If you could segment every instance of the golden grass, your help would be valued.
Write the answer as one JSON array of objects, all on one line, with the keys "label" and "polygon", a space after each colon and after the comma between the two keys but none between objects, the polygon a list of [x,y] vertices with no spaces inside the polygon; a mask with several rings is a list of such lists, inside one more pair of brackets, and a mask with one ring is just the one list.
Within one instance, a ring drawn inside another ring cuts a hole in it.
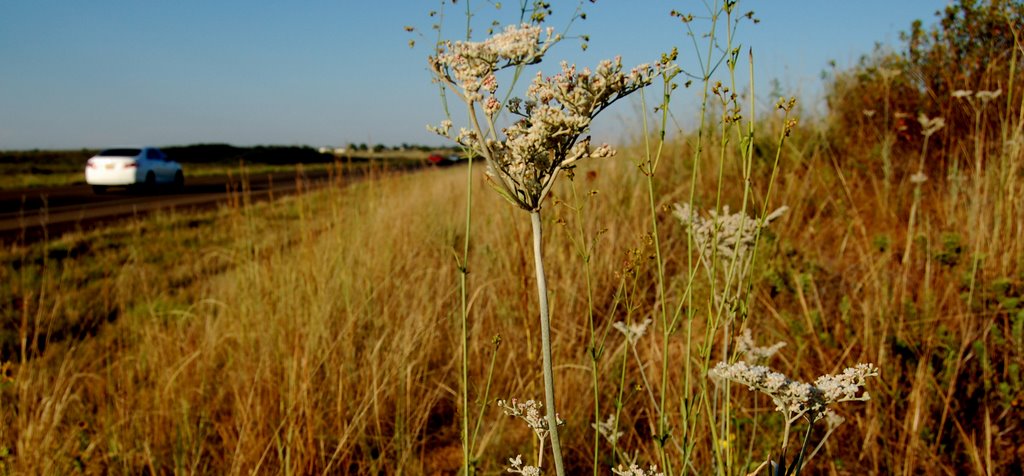
[{"label": "golden grass", "polygon": [[[458,415],[458,273],[453,252],[463,239],[464,168],[374,178],[345,189],[328,189],[268,204],[227,208],[196,230],[166,217],[142,220],[117,271],[92,278],[121,296],[121,313],[94,336],[53,341],[38,355],[16,364],[10,380],[0,385],[0,469],[17,474],[107,473],[298,474],[453,474],[460,466]],[[909,261],[902,261],[913,186],[902,178],[887,193],[874,172],[856,172],[836,165],[871,159],[836,155],[807,131],[786,150],[772,205],[788,204],[792,210],[772,226],[755,268],[754,295],[746,322],[761,344],[786,341],[781,369],[804,380],[863,361],[877,364],[882,376],[868,384],[873,400],[839,409],[847,421],[812,463],[819,472],[921,473],[994,471],[1021,465],[1021,315],[1021,210],[1019,175],[989,173],[983,178],[984,198],[950,194],[940,177],[927,181]],[[470,260],[470,413],[473,426],[481,404],[485,409],[473,453],[480,470],[500,474],[509,456],[533,453],[527,428],[501,414],[492,402],[497,398],[541,398],[540,360],[529,221],[487,188],[482,173],[474,178],[474,208]],[[640,461],[656,462],[655,415],[635,362],[611,323],[653,317],[658,312],[644,180],[631,161],[640,151],[629,147],[613,159],[585,164],[575,173],[587,240],[595,240],[592,261],[597,334],[605,337],[598,363],[602,414],[612,413],[625,367],[621,447],[638,453]],[[577,227],[571,182],[562,180],[545,212],[547,265],[552,307],[552,332],[566,463],[572,475],[590,469],[593,413],[585,275],[573,241]],[[686,269],[686,236],[666,207],[689,196],[689,147],[677,144],[665,156],[667,167],[657,178],[658,208],[670,301],[680,300]],[[752,469],[779,443],[770,403],[739,388],[734,394],[737,466]],[[673,407],[695,390],[683,386],[683,363],[698,356],[677,333],[666,349],[652,332],[637,347],[649,383],[659,386],[661,355],[671,355],[668,396]],[[19,292],[34,299],[41,326],[71,290],[44,285]],[[178,265],[146,265],[153,246],[138,229],[170,229],[153,240],[180,257]],[[698,204],[712,207],[717,158],[709,152],[697,187]],[[165,274],[192,274],[191,292],[148,289],[168,284]],[[704,434],[694,451],[696,468],[710,468],[714,443]],[[229,237],[180,249],[166,244],[190,233]],[[767,177],[755,174],[755,204],[763,199]],[[494,376],[485,402],[488,367],[497,348]],[[723,203],[739,204],[741,190],[726,190]],[[602,466],[611,464],[611,448],[601,441]],[[677,436],[682,426],[676,409],[670,409]],[[727,165],[726,178],[737,184],[735,166]],[[1019,164],[1019,153],[1003,159]]]}]

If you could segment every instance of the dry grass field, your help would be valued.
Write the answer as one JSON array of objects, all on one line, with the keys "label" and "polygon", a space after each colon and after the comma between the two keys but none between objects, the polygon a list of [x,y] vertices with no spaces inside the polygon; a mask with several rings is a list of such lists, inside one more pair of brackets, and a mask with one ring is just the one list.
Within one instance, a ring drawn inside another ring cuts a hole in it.
[{"label": "dry grass field", "polygon": [[[765,461],[794,460],[804,440],[809,474],[1019,474],[1024,468],[1024,240],[1024,103],[1015,28],[1009,50],[979,82],[931,93],[932,104],[910,98],[913,64],[879,54],[832,78],[830,116],[790,127],[783,112],[767,113],[750,123],[753,141],[740,140],[734,125],[709,118],[703,131],[670,131],[664,144],[640,134],[613,157],[585,160],[556,183],[543,207],[544,251],[561,443],[567,474],[606,474],[621,463],[656,464],[667,474],[772,474]],[[469,465],[476,474],[505,474],[512,457],[541,452],[529,427],[503,413],[496,400],[542,400],[541,345],[530,219],[496,193],[481,163],[405,174],[376,173],[362,182],[251,205],[242,194],[226,208],[194,215],[162,214],[110,228],[3,249],[0,408],[0,474],[457,474],[463,466],[462,415],[467,415]],[[769,396],[709,377],[718,361],[737,362],[736,344],[747,329],[756,347],[783,343],[769,367],[803,383],[866,362],[878,369],[863,385],[870,398],[834,405],[839,426],[796,420],[790,426]],[[758,234],[751,264],[738,280],[736,262],[717,256],[708,268],[697,250],[696,231],[681,224],[674,204],[687,204],[707,219],[709,210],[764,218],[779,206],[789,207]],[[467,408],[461,402],[463,344],[467,369]],[[610,416],[613,428],[601,435],[591,425]],[[460,293],[460,264],[466,262],[466,304]],[[466,236],[467,195],[471,193],[471,237]],[[660,158],[656,174],[643,173],[651,156]],[[619,331],[651,319],[645,333]],[[463,308],[469,319],[465,342],[460,338]],[[732,299],[721,299],[722,285],[735,287]]]}]

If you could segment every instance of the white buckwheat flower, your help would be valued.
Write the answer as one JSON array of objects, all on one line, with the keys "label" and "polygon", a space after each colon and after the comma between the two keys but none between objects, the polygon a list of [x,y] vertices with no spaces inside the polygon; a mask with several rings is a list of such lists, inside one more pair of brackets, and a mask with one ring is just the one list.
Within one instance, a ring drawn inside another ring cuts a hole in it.
[{"label": "white buckwheat flower", "polygon": [[456,41],[444,43],[436,56],[429,57],[428,62],[437,78],[459,86],[463,91],[460,95],[468,101],[480,100],[482,96],[478,93],[482,89],[492,92],[497,89],[497,81],[493,73],[498,70],[515,64],[528,64],[538,61],[552,44],[558,41],[559,37],[549,28],[543,31],[545,38],[541,40],[542,30],[539,26],[524,24],[508,26],[505,31],[481,42]]},{"label": "white buckwheat flower", "polygon": [[640,338],[644,336],[649,325],[652,323],[652,319],[648,318],[641,322],[628,325],[622,321],[618,321],[613,324],[613,328],[617,330],[623,334],[630,345],[634,345]]},{"label": "white buckwheat flower", "polygon": [[740,265],[740,276],[744,275],[749,264],[752,248],[759,229],[764,228],[787,212],[789,207],[783,206],[766,216],[763,222],[740,213],[730,214],[728,206],[723,207],[722,213],[710,211],[707,218],[703,217],[687,203],[677,203],[673,213],[692,237],[697,246],[703,263],[710,269],[713,265],[709,262],[715,252],[728,263],[735,259]]},{"label": "white buckwheat flower", "polygon": [[501,102],[492,95],[487,98],[484,104],[484,111],[487,116],[492,117],[496,115],[501,109]]},{"label": "white buckwheat flower", "polygon": [[598,431],[598,433],[607,440],[609,444],[615,445],[619,438],[623,435],[623,431],[616,431],[616,423],[614,415],[609,414],[605,421],[604,421],[599,424],[591,423],[592,428]]},{"label": "white buckwheat flower", "polygon": [[784,342],[779,342],[771,346],[765,347],[759,347],[754,344],[751,329],[746,327],[743,331],[737,341],[737,352],[746,359],[753,361],[766,361],[776,354],[782,348],[787,344]]},{"label": "white buckwheat flower", "polygon": [[[560,73],[550,76],[538,73],[528,88],[525,100],[513,98],[508,101],[509,110],[519,120],[499,131],[493,127],[485,134],[475,117],[471,119],[478,138],[462,132],[455,140],[487,160],[493,183],[504,198],[527,211],[538,211],[560,171],[573,166],[576,161],[589,157],[606,157],[615,153],[606,145],[591,151],[589,137],[583,137],[595,117],[614,102],[650,84],[658,74],[674,75],[678,70],[669,57],[655,65],[640,65],[624,73],[620,57],[601,61],[595,69],[582,68],[562,62]],[[475,112],[480,106],[492,126],[503,105],[495,96],[499,85],[494,72],[507,67],[529,65],[539,62],[550,46],[562,39],[549,28],[542,30],[539,26],[523,24],[512,26],[482,42],[457,41],[442,43],[436,55],[428,60],[436,80],[445,84]]]},{"label": "white buckwheat flower", "polygon": [[616,468],[612,468],[613,474],[619,476],[664,476],[664,473],[658,471],[657,465],[652,465],[647,469],[643,469],[636,464],[632,464],[627,468],[620,465]]},{"label": "white buckwheat flower", "polygon": [[720,362],[707,373],[713,380],[727,380],[746,386],[751,390],[757,390],[769,396],[776,405],[776,410],[782,412],[790,421],[802,416],[807,417],[812,423],[828,416],[826,412],[829,405],[849,401],[866,401],[870,398],[867,392],[861,392],[868,377],[878,376],[878,370],[872,364],[862,364],[846,369],[839,375],[823,375],[816,380],[814,385],[792,380],[780,373],[763,366],[752,366],[741,360],[733,364]]},{"label": "white buckwheat flower", "polygon": [[944,118],[940,117],[932,118],[928,118],[923,112],[918,116],[918,120],[922,128],[921,134],[927,138],[945,126]]},{"label": "white buckwheat flower", "polygon": [[870,395],[866,392],[861,393],[861,388],[865,386],[867,377],[878,376],[878,370],[871,364],[860,363],[854,367],[844,369],[842,373],[835,375],[824,375],[817,378],[814,385],[821,393],[826,405],[831,403],[849,401],[866,401],[870,399]]},{"label": "white buckwheat flower", "polygon": [[[543,405],[533,399],[521,402],[514,398],[510,401],[498,400],[497,404],[503,411],[507,415],[522,419],[535,433],[542,442],[549,432],[548,422],[545,416],[541,411]],[[565,422],[556,416],[559,427]]]},{"label": "white buckwheat flower", "polygon": [[449,137],[449,133],[452,126],[453,125],[451,120],[446,119],[441,122],[439,126],[427,125],[427,129],[432,132],[441,136],[445,137]]},{"label": "white buckwheat flower", "polygon": [[951,93],[952,97],[958,99],[969,99],[974,93],[970,90],[964,90],[956,90]]},{"label": "white buckwheat flower", "polygon": [[994,91],[977,91],[976,97],[984,103],[988,103],[988,102],[997,98],[1001,95],[1001,89],[998,89]]},{"label": "white buckwheat flower", "polygon": [[509,458],[509,463],[512,467],[507,468],[507,472],[515,474],[519,474],[525,476],[541,476],[542,474],[540,468],[529,465],[524,465],[522,459],[521,455],[518,455],[513,458]]},{"label": "white buckwheat flower", "polygon": [[813,398],[813,387],[809,384],[791,380],[786,376],[767,367],[758,365],[750,365],[742,361],[731,364],[720,362],[707,373],[713,380],[727,380],[746,386],[751,390],[757,390],[768,395],[776,405],[776,410],[782,412],[787,415],[802,414],[815,409],[816,403]]},{"label": "white buckwheat flower", "polygon": [[528,87],[526,101],[510,101],[510,108],[519,120],[503,130],[504,140],[489,142],[481,154],[488,159],[489,172],[504,197],[525,210],[538,210],[560,171],[572,167],[577,160],[590,157],[606,157],[615,153],[606,144],[591,151],[589,137],[580,139],[589,129],[592,119],[613,103],[649,84],[656,75],[675,65],[644,66],[629,73],[623,73],[620,59],[602,61],[593,71],[563,62],[560,73],[548,78],[539,72]]}]

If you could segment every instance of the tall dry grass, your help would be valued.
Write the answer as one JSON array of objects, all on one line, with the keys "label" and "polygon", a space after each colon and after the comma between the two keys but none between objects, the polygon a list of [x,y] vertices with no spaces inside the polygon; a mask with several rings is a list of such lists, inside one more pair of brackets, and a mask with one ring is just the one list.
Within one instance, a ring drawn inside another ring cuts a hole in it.
[{"label": "tall dry grass", "polygon": [[[255,223],[268,205],[243,206],[214,223],[245,239],[240,244],[206,252],[232,256],[232,269],[203,276],[202,292],[186,309],[141,305],[85,340],[52,343],[37,357],[16,365],[2,389],[4,469],[17,474],[120,473],[261,473],[446,474],[461,464],[458,423],[457,274],[452,253],[462,231],[463,170],[449,169],[375,179],[347,189],[317,192],[271,205],[288,208],[294,217],[283,245],[267,246],[271,232]],[[880,172],[845,170],[823,140],[804,129],[785,153],[776,198],[792,210],[772,226],[756,268],[755,291],[747,323],[761,342],[787,341],[783,366],[789,375],[807,378],[862,360],[875,362],[882,370],[871,402],[843,413],[847,419],[814,463],[821,472],[1000,472],[1020,465],[1021,360],[1020,265],[1020,178],[990,172],[979,178],[990,202],[961,193],[954,204],[941,180],[926,181],[910,259],[903,261],[906,225],[914,188],[908,180],[896,185],[890,202],[877,182]],[[651,437],[656,420],[635,362],[610,324],[628,318],[636,322],[658,311],[643,178],[631,160],[639,150],[626,148],[618,157],[585,166],[556,188],[548,226],[553,335],[568,469],[578,472],[590,466],[591,379],[585,279],[574,237],[578,232],[572,186],[581,198],[584,233],[593,240],[592,273],[595,321],[600,342],[600,397],[615,403],[625,366],[620,447],[638,451],[641,460],[658,460]],[[481,471],[500,471],[508,455],[531,452],[527,431],[500,414],[492,399],[540,396],[539,345],[534,313],[529,223],[494,194],[479,194],[475,203],[469,357],[473,425],[480,405],[484,415],[473,455]],[[664,253],[670,293],[680,293],[687,238],[665,207],[689,195],[688,146],[680,143],[667,150],[665,172],[657,178]],[[749,400],[738,392],[736,442],[755,462],[774,447],[769,402]],[[692,353],[676,338],[667,350],[650,334],[637,347],[648,381],[658,385],[662,352],[670,353],[669,382],[680,393],[684,360]],[[708,151],[698,189],[714,186],[718,158]],[[710,442],[695,447],[694,465],[701,468],[712,460]],[[498,351],[487,402],[482,398],[494,349]],[[1000,158],[1014,165],[1021,159],[1016,152]],[[725,204],[742,198],[725,189]],[[726,160],[726,178],[740,173]],[[745,433],[759,417],[757,434]]]},{"label": "tall dry grass", "polygon": [[[129,233],[134,259],[122,260],[109,289],[135,290],[136,300],[92,337],[49,342],[29,358],[16,359],[0,386],[0,469],[15,474],[121,474],[156,473],[247,474],[454,474],[460,467],[460,301],[457,263],[465,230],[465,169],[435,169],[407,175],[376,177],[348,188],[330,188],[260,206],[239,201],[202,230],[216,230],[235,238],[201,248],[201,256],[230,266],[203,267],[195,260],[198,287],[181,297],[146,289],[164,271],[144,260],[154,242]],[[924,153],[919,147],[888,148],[874,129],[848,127],[841,142],[824,125],[805,124],[785,143],[768,208],[791,207],[762,238],[741,323],[759,343],[786,342],[776,367],[803,381],[861,362],[874,362],[881,374],[868,386],[873,399],[837,409],[846,418],[807,469],[826,474],[1017,474],[1024,468],[1024,391],[1020,371],[1024,353],[1021,174],[1022,123],[1019,114],[1001,115],[999,137],[951,126],[934,134],[969,146],[943,150],[971,168],[926,168],[927,181],[911,180]],[[653,183],[655,202],[652,218],[647,179],[636,166],[646,152],[642,135],[616,157],[583,164],[555,187],[545,214],[547,269],[563,447],[568,473],[578,474],[633,458],[650,462],[690,454],[690,465],[676,464],[676,472],[747,474],[776,452],[783,425],[768,399],[735,387],[727,394],[731,416],[719,422],[710,405],[690,414],[688,397],[704,391],[726,400],[702,374],[686,380],[686,362],[699,369],[718,339],[704,318],[692,319],[692,340],[648,333],[632,348],[612,325],[657,318],[664,303],[686,303],[686,291],[708,295],[704,283],[689,287],[688,237],[669,207],[692,196],[701,209],[765,200],[782,123],[778,117],[759,118],[749,188],[743,184],[743,156],[710,125],[697,152],[693,132],[669,140]],[[538,398],[543,393],[529,222],[495,193],[474,194],[468,305],[469,416],[473,466],[482,473],[502,473],[510,456],[535,453],[528,429],[500,413],[495,398]],[[621,435],[615,449],[600,439],[596,463],[592,446],[595,366],[601,407],[619,413]],[[44,279],[34,294],[33,319],[42,329],[63,300],[60,286]],[[659,268],[650,221],[657,221],[665,297],[659,296]],[[1008,89],[1002,97],[1020,112],[1023,92]],[[706,300],[695,300],[694,316],[712,315]],[[656,437],[664,414],[672,431],[664,440]],[[665,391],[669,405],[659,413],[656,394]],[[171,222],[172,238],[190,227]],[[487,188],[479,169],[473,188]],[[591,349],[590,313],[598,340]],[[838,143],[860,143],[866,147],[837,148]]]}]

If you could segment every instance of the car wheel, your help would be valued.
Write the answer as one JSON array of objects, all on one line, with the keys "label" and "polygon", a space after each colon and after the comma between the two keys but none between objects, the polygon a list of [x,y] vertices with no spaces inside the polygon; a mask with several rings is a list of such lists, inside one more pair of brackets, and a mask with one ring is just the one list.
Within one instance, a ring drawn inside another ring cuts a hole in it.
[{"label": "car wheel", "polygon": [[152,193],[157,191],[157,174],[152,172],[145,174],[145,179],[139,187],[142,193]]},{"label": "car wheel", "polygon": [[98,195],[103,194],[107,191],[107,187],[102,185],[93,185],[92,188],[93,192]]},{"label": "car wheel", "polygon": [[180,191],[184,189],[184,177],[183,172],[179,170],[175,174],[173,184],[175,190]]}]

